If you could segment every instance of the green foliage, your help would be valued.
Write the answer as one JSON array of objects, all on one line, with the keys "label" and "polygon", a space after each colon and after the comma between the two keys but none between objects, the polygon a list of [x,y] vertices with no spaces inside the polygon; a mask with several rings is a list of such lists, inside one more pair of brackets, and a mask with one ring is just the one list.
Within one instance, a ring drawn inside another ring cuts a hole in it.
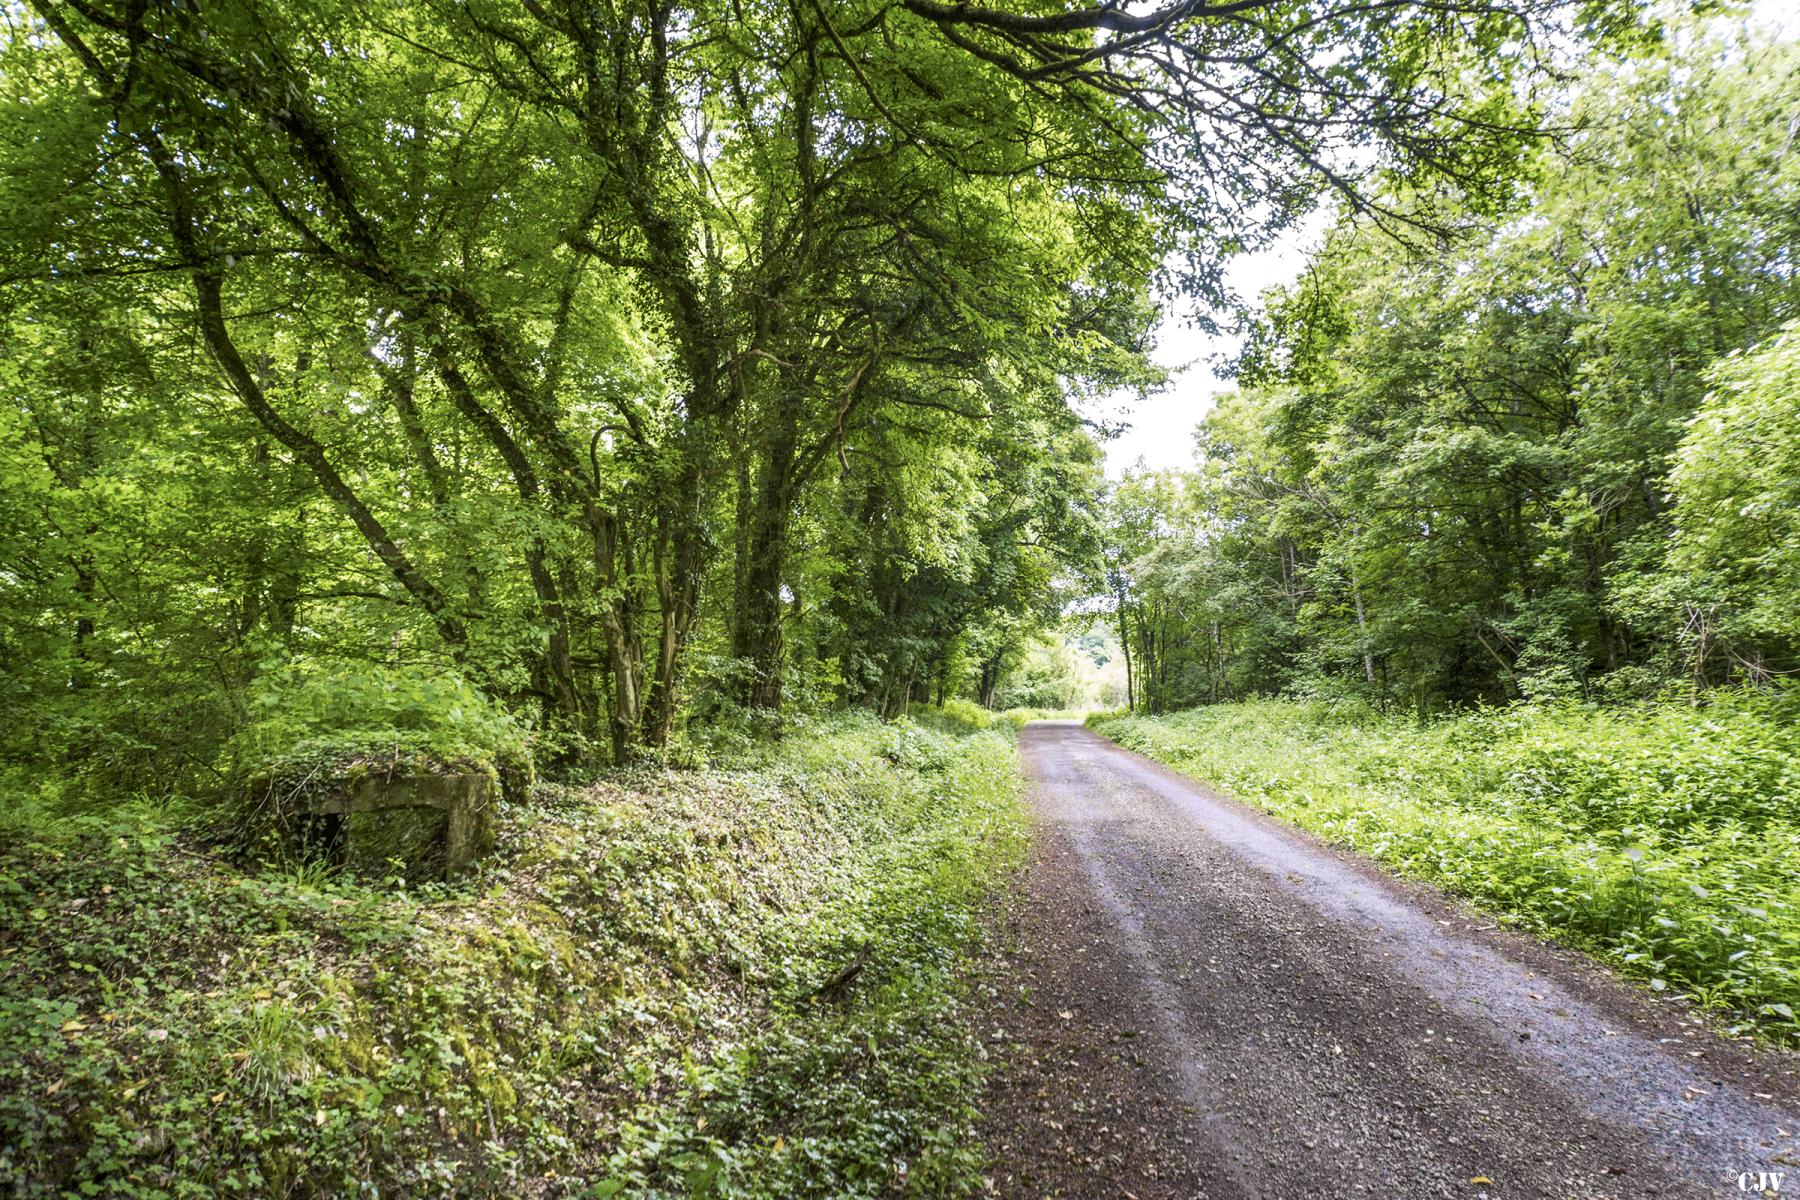
[{"label": "green foliage", "polygon": [[928,728],[947,733],[966,733],[995,729],[1004,719],[1004,714],[998,714],[967,699],[952,696],[942,705],[915,704],[909,711],[909,716],[918,723]]},{"label": "green foliage", "polygon": [[1206,707],[1158,718],[1116,715],[1095,719],[1096,727],[1123,744],[1227,789],[1241,799],[1413,876],[1438,883],[1531,930],[1567,937],[1660,989],[1672,986],[1784,1040],[1800,1040],[1800,907],[1795,900],[1800,868],[1800,694],[1717,690],[1702,704],[1667,699],[1606,708],[1563,701],[1486,709],[1421,725],[1350,702],[1255,701]]},{"label": "green foliage", "polygon": [[1800,164],[1790,152],[1800,44],[1721,16],[1679,20],[1664,45],[1593,63],[1565,97],[1580,129],[1569,152],[1544,152],[1504,220],[1471,222],[1462,241],[1408,249],[1365,212],[1342,215],[1296,284],[1270,292],[1238,367],[1242,392],[1221,398],[1200,427],[1195,471],[1122,480],[1112,500],[1109,585],[1117,619],[1127,628],[1138,705],[1154,710],[1260,694],[1359,695],[1425,712],[1475,703],[1642,692],[1685,674],[1702,683],[1762,678],[1793,666],[1791,630],[1800,569],[1793,559],[1793,335],[1777,333],[1800,307],[1791,247],[1800,243]]},{"label": "green foliage", "polygon": [[[1663,595],[1682,606],[1679,615],[1692,642],[1690,654],[1704,670],[1713,655],[1758,674],[1800,662],[1800,415],[1800,323],[1791,322],[1752,352],[1727,357],[1709,375],[1714,388],[1690,422],[1677,454],[1672,478],[1674,532]],[[1721,639],[1721,649],[1704,644],[1709,635]]]},{"label": "green foliage", "polygon": [[1025,646],[1018,663],[1008,671],[994,694],[993,703],[998,709],[1033,708],[1060,710],[1072,708],[1086,699],[1087,681],[1078,671],[1074,654],[1059,633],[1035,638]]},{"label": "green foliage", "polygon": [[[957,1195],[974,1191],[980,1162],[970,1136],[980,1048],[958,1015],[958,977],[980,929],[986,893],[1020,853],[1022,819],[1013,744],[1002,733],[895,730],[866,717],[797,725],[781,743],[749,743],[736,769],[682,773],[644,767],[583,787],[544,787],[535,805],[505,814],[500,851],[463,885],[406,892],[301,871],[252,875],[155,823],[63,825],[24,834],[0,847],[0,926],[8,930],[0,986],[0,1188],[12,1195],[251,1196],[269,1192],[601,1196]],[[861,970],[839,989],[819,989],[861,956]]]},{"label": "green foliage", "polygon": [[1259,5],[1254,17],[1176,4],[1143,16],[1133,36],[1086,47],[1089,32],[1120,19],[1104,4],[1051,11],[859,0],[748,10],[736,3],[485,6],[282,0],[249,9],[50,0],[9,10],[0,53],[0,438],[0,686],[23,719],[0,731],[0,751],[32,775],[56,770],[97,793],[144,776],[172,794],[192,789],[240,718],[242,690],[267,653],[450,670],[527,717],[559,759],[627,761],[676,739],[684,707],[864,704],[887,715],[970,686],[987,703],[1005,653],[1062,609],[1059,582],[1092,559],[1098,460],[1085,402],[1160,380],[1148,357],[1158,280],[1222,300],[1220,262],[1297,220],[1328,189],[1362,201],[1385,181],[1454,180],[1464,208],[1489,212],[1542,135],[1546,54],[1596,30],[1534,0]]},{"label": "green foliage", "polygon": [[[817,559],[818,585],[831,600],[817,619],[797,626],[813,656],[834,662],[838,697],[893,716],[921,697],[945,698],[967,688],[990,708],[1030,702],[1022,676],[1041,673],[1037,661],[1053,643],[1043,642],[1069,596],[1058,568],[1091,559],[1097,539],[1098,450],[1071,414],[1035,404],[1020,414],[989,400],[983,409],[994,417],[976,438],[937,447],[917,436],[919,428],[942,431],[944,418],[925,416],[880,432],[881,457],[903,469],[837,482],[822,520],[828,552]],[[1032,383],[1046,394],[1060,383],[1047,378]],[[1047,702],[1066,703],[1059,693]]]},{"label": "green foliage", "polygon": [[361,664],[295,662],[258,677],[250,688],[247,719],[226,749],[235,776],[291,770],[300,764],[368,757],[380,759],[430,759],[492,766],[528,760],[528,733],[508,710],[456,675]]}]

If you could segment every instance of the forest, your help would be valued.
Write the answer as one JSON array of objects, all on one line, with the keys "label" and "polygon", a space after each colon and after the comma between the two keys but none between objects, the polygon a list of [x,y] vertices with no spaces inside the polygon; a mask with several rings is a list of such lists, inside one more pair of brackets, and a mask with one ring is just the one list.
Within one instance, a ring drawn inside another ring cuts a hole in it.
[{"label": "forest", "polygon": [[[1799,1002],[1800,698],[1800,45],[1753,8],[1536,0],[1170,0],[1165,4],[821,0],[7,0],[0,15],[0,997],[0,1190],[19,1195],[799,1196],[992,1194],[983,1087],[1004,1066],[992,1006],[1025,998],[994,922],[1035,862],[1029,722],[1092,706],[1091,727],[1284,820],[1720,1014],[1733,1036],[1792,1045]],[[1230,390],[1197,408],[1190,469],[1106,471],[1117,406],[1170,388],[1155,330],[1177,308],[1209,332],[1240,331]],[[1322,230],[1295,279],[1258,297],[1233,293],[1230,262],[1308,228]]]},{"label": "forest", "polygon": [[891,715],[929,694],[988,691],[1020,629],[1052,619],[1099,543],[1097,452],[1079,398],[1157,382],[1146,352],[1158,287],[1218,298],[1222,258],[1289,224],[1329,193],[1360,211],[1387,211],[1380,188],[1419,194],[1408,228],[1445,231],[1459,218],[1428,186],[1481,213],[1503,202],[1548,121],[1550,57],[1532,38],[1639,36],[1628,15],[1529,3],[1371,15],[1354,5],[1226,19],[1182,3],[1130,21],[1096,9],[1014,19],[931,4],[850,10],[492,7],[109,8],[84,2],[12,10],[6,48],[8,359],[5,668],[17,712],[8,754],[185,787],[265,693],[345,670],[453,673],[530,720],[541,753],[625,761],[700,713],[848,703]]}]

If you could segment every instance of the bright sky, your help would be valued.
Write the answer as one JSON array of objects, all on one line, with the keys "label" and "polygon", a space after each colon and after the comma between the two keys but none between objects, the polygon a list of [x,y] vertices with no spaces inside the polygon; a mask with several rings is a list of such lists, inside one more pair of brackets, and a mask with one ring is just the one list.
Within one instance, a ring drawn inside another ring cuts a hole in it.
[{"label": "bright sky", "polygon": [[[1158,329],[1155,361],[1173,372],[1171,381],[1163,390],[1134,406],[1127,397],[1105,406],[1104,417],[1129,421],[1129,429],[1106,445],[1106,469],[1110,479],[1139,464],[1154,469],[1185,468],[1193,465],[1193,430],[1219,393],[1232,385],[1214,372],[1214,361],[1236,353],[1241,340],[1231,335],[1209,336],[1192,326],[1190,302],[1175,305]],[[1228,268],[1227,279],[1236,294],[1254,302],[1270,286],[1291,282],[1304,267],[1308,251],[1316,247],[1324,232],[1323,217],[1304,223],[1267,249],[1238,259]],[[1751,0],[1754,16],[1783,37],[1800,36],[1800,0]]]},{"label": "bright sky", "polygon": [[[1193,462],[1193,430],[1210,407],[1215,396],[1233,385],[1214,371],[1219,359],[1234,356],[1242,340],[1230,334],[1208,335],[1192,324],[1193,302],[1183,301],[1172,307],[1157,331],[1156,363],[1172,371],[1171,381],[1163,390],[1134,405],[1123,399],[1108,409],[1106,416],[1116,418],[1122,407],[1130,428],[1106,445],[1107,476],[1114,478],[1138,464],[1154,469],[1190,467]],[[1229,266],[1226,277],[1234,292],[1253,301],[1269,287],[1290,282],[1304,267],[1308,251],[1315,247],[1324,230],[1322,221],[1309,222],[1264,250],[1242,256]]]}]

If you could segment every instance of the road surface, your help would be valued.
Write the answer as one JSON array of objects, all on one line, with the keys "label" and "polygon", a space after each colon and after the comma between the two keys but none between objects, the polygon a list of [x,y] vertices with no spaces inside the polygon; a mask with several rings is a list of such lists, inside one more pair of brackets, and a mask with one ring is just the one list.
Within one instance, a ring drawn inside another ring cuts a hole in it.
[{"label": "road surface", "polygon": [[1655,999],[1572,953],[1511,934],[1433,890],[1401,882],[1070,723],[1038,722],[1021,735],[1039,836],[979,1020],[1000,1067],[988,1090],[983,1127],[994,1157],[991,1191],[998,1196],[1199,1197],[1545,1198],[1800,1196],[1800,1060],[1719,1038],[1680,1002]]}]

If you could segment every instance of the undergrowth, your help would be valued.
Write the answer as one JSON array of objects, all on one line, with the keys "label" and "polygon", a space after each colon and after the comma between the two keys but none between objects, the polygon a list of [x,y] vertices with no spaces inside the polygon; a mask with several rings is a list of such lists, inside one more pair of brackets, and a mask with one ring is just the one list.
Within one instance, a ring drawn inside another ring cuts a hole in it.
[{"label": "undergrowth", "polygon": [[249,691],[247,720],[224,747],[221,766],[226,777],[305,774],[319,767],[360,759],[495,766],[530,760],[527,733],[504,707],[458,677],[422,671],[409,671],[366,664],[347,665],[293,662],[259,677]]},{"label": "undergrowth", "polygon": [[1357,706],[1271,700],[1211,706],[1160,717],[1099,716],[1090,723],[1122,744],[1226,789],[1249,803],[1419,878],[1443,885],[1519,925],[1572,940],[1660,990],[1679,989],[1705,1006],[1737,1013],[1735,1028],[1800,1043],[1800,723],[1800,698],[1788,693],[1717,692],[1703,704],[1673,700],[1612,707],[1560,703],[1482,710],[1422,725]]},{"label": "undergrowth", "polygon": [[915,720],[943,728],[1009,729],[1016,732],[1029,722],[1040,720],[1081,720],[1086,714],[1084,710],[1062,710],[1020,707],[990,711],[969,699],[948,699],[941,705],[914,704],[910,714]]},{"label": "undergrowth", "polygon": [[122,810],[48,825],[11,825],[0,839],[0,1192],[13,1195],[198,1196],[228,1195],[787,1196],[962,1195],[976,1187],[981,1158],[971,1132],[979,1049],[956,1016],[959,981],[988,887],[1020,851],[1022,824],[1013,744],[1002,732],[848,717],[790,726],[781,743],[740,746],[732,770],[637,769],[582,787],[540,785],[534,803],[505,812],[499,851],[456,887],[367,886],[311,868],[259,874],[216,852],[165,811]]}]

